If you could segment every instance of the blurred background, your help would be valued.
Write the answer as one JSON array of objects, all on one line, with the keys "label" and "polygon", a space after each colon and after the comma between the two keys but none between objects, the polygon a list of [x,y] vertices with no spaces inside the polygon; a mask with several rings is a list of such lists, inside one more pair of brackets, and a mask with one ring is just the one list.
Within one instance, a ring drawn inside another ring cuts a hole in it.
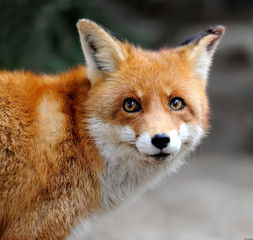
[{"label": "blurred background", "polygon": [[157,49],[164,46],[176,46],[191,35],[205,29],[211,25],[222,24],[226,26],[227,30],[225,35],[216,54],[209,80],[208,91],[212,110],[211,119],[212,128],[209,135],[198,150],[178,173],[171,176],[160,186],[148,192],[128,208],[120,210],[96,224],[89,239],[93,240],[104,239],[112,240],[116,239],[161,240],[165,239],[180,240],[236,240],[253,239],[253,1],[248,0],[214,0],[210,1],[200,0],[189,1],[149,0],[42,0],[0,0],[0,68],[13,70],[22,68],[31,70],[37,73],[55,73],[66,70],[84,62],[76,27],[77,20],[81,18],[89,18],[100,23],[132,43],[146,48]]}]

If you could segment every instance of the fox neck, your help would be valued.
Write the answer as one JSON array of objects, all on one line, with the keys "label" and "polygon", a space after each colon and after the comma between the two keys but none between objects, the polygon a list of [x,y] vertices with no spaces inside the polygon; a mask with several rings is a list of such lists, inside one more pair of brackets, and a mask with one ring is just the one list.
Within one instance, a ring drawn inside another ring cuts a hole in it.
[{"label": "fox neck", "polygon": [[[134,199],[144,191],[147,187],[156,183],[163,176],[162,171],[166,171],[160,167],[162,166],[148,166],[148,164],[142,163],[135,163],[139,160],[132,156],[128,153],[123,153],[122,157],[116,156],[112,159],[103,158],[105,162],[106,167],[104,173],[102,182],[103,186],[103,209],[106,210],[116,207],[122,203],[128,200]],[[117,149],[112,146],[110,151],[120,151],[120,149]],[[118,162],[115,164],[111,162]]]}]

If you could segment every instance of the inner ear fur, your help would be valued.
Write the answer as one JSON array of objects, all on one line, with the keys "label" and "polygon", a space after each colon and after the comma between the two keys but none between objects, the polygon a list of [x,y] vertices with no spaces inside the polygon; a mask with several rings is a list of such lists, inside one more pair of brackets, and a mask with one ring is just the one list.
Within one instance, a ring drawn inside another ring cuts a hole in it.
[{"label": "inner ear fur", "polygon": [[213,57],[216,49],[221,38],[224,34],[225,30],[226,29],[222,26],[209,27],[206,31],[197,34],[191,37],[184,41],[179,49],[179,51],[183,53],[192,66],[193,70],[197,77],[201,79],[206,83],[208,78],[208,74],[211,66]]},{"label": "inner ear fur", "polygon": [[79,32],[83,53],[84,53],[87,65],[88,77],[92,84],[104,78],[105,75],[115,72],[119,67],[119,66],[126,58],[126,53],[124,49],[122,40],[103,26],[99,25],[92,21],[87,19],[82,19],[78,21],[77,26]]}]

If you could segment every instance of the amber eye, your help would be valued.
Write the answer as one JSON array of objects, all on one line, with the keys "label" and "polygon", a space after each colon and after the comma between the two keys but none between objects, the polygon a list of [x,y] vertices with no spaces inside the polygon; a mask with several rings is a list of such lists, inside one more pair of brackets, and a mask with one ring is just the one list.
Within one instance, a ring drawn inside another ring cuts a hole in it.
[{"label": "amber eye", "polygon": [[123,108],[125,111],[130,113],[135,112],[139,112],[141,110],[141,106],[139,104],[136,100],[131,98],[127,98],[127,100],[126,98],[123,104]]},{"label": "amber eye", "polygon": [[184,107],[185,106],[183,100],[181,98],[177,97],[176,97],[172,99],[171,100],[169,104],[170,109],[172,110],[179,111],[177,110],[182,110]]}]

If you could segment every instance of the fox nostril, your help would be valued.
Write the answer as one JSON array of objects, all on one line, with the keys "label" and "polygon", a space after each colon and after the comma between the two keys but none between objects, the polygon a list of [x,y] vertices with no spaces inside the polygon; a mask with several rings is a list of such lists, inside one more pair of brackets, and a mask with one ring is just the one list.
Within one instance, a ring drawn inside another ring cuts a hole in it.
[{"label": "fox nostril", "polygon": [[162,149],[168,146],[168,145],[170,141],[170,139],[168,135],[164,134],[157,134],[155,135],[154,135],[151,141],[152,144],[156,147],[160,149]]}]

